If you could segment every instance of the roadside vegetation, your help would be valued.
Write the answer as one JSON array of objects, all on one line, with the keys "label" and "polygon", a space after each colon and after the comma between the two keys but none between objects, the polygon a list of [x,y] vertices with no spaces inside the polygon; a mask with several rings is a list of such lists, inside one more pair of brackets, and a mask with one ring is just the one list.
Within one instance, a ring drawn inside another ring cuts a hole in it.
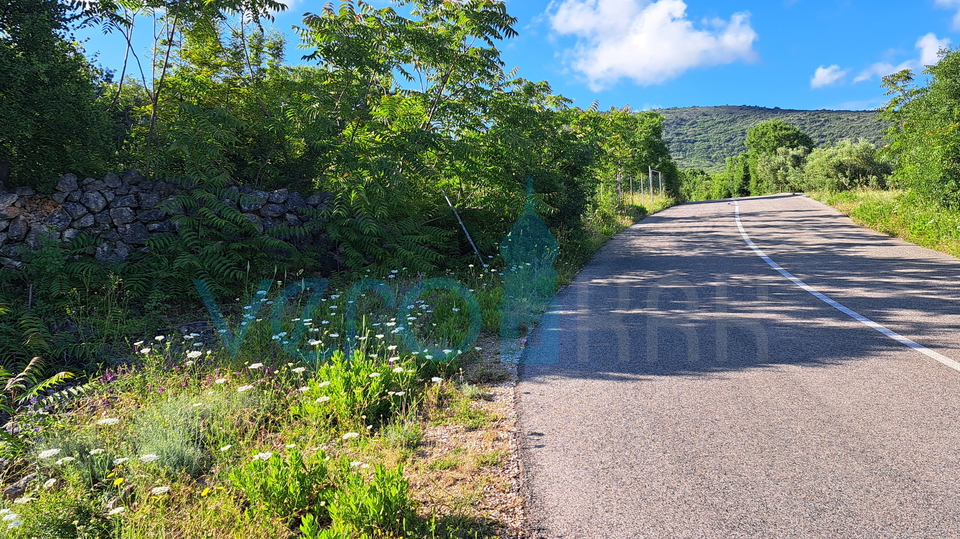
[{"label": "roadside vegetation", "polygon": [[[297,28],[307,65],[286,64],[283,37],[269,28],[271,13],[286,8],[281,2],[253,0],[149,0],[145,2],[22,0],[0,14],[0,178],[6,188],[29,187],[48,194],[64,172],[100,177],[107,172],[136,168],[148,179],[174,180],[187,190],[160,208],[176,216],[179,233],[158,235],[124,262],[106,263],[94,259],[95,237],[82,235],[67,243],[44,241],[16,268],[0,269],[0,536],[53,538],[226,537],[498,537],[512,533],[493,501],[516,490],[510,467],[510,419],[489,400],[510,372],[494,355],[506,271],[498,246],[522,212],[531,180],[534,206],[560,244],[557,286],[567,282],[606,240],[638,219],[674,203],[680,179],[663,139],[663,119],[657,113],[575,108],[545,82],[526,81],[504,71],[496,44],[517,34],[503,2],[417,0],[379,9],[358,0],[324,5]],[[319,266],[320,253],[299,245],[305,225],[264,237],[241,215],[233,186],[332,193],[317,221],[336,246],[334,268]],[[125,34],[157,29],[153,58],[134,57],[118,74],[92,65],[70,33],[81,24]],[[351,297],[352,284],[379,278],[397,298],[432,276],[461,282],[477,298],[482,320],[480,341],[459,350],[470,324],[469,307],[458,294],[432,289],[414,300],[403,317],[373,290]],[[288,284],[321,276],[330,284],[310,311],[308,294],[278,295]],[[651,167],[663,173],[663,196],[630,195],[630,181],[646,176]],[[204,280],[227,323],[218,330],[198,293],[196,279]],[[255,309],[288,300],[275,319]],[[49,81],[30,95],[19,90],[37,80]],[[223,345],[247,326],[242,346]],[[429,349],[459,357],[440,362]],[[410,345],[400,326],[428,351]]]},{"label": "roadside vegetation", "polygon": [[[451,423],[468,430],[489,429],[498,419],[473,404],[483,394],[472,385],[485,380],[469,365],[476,362],[481,347],[467,351],[456,361],[440,362],[423,352],[405,351],[397,328],[414,327],[417,338],[433,346],[447,346],[464,331],[463,306],[451,293],[424,294],[401,321],[376,298],[359,295],[357,309],[365,315],[349,357],[345,313],[351,309],[346,295],[332,291],[311,318],[302,318],[302,303],[285,306],[282,331],[275,334],[264,319],[256,317],[239,353],[233,357],[219,344],[216,332],[169,332],[132,343],[133,358],[105,368],[83,385],[49,395],[16,391],[17,383],[7,385],[16,403],[3,447],[6,478],[17,478],[7,490],[2,515],[4,537],[417,537],[493,537],[501,530],[498,522],[469,515],[470,497],[450,497],[461,505],[425,507],[415,500],[429,498],[430,491],[410,489],[410,478],[449,474],[467,465],[475,470],[499,464],[503,454],[472,447],[428,462],[420,459],[420,444],[429,425]],[[498,299],[499,271],[479,270],[456,276],[473,286],[482,308],[489,311]],[[302,362],[283,352],[284,343],[298,326],[305,328],[304,350],[338,349],[326,362]],[[398,270],[391,281],[400,293],[411,284],[408,273]],[[230,328],[239,328],[251,310],[242,308],[230,317]],[[276,295],[254,295],[241,304],[271,304]],[[512,489],[507,480],[489,488]]]}]

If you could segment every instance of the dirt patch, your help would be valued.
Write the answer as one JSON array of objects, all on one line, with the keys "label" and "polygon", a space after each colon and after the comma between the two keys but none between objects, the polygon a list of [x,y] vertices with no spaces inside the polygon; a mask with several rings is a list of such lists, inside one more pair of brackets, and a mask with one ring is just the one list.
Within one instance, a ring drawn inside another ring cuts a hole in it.
[{"label": "dirt patch", "polygon": [[426,427],[417,455],[418,467],[409,477],[413,498],[441,514],[456,514],[471,520],[476,525],[490,527],[488,537],[523,538],[526,520],[523,491],[523,474],[519,452],[519,425],[515,405],[515,390],[517,382],[517,364],[499,362],[499,343],[497,337],[481,337],[477,344],[482,348],[480,359],[467,366],[457,380],[461,387],[466,384],[473,398],[457,403],[472,418],[478,418],[479,427],[469,421],[465,424],[454,417],[451,421],[435,422]]}]

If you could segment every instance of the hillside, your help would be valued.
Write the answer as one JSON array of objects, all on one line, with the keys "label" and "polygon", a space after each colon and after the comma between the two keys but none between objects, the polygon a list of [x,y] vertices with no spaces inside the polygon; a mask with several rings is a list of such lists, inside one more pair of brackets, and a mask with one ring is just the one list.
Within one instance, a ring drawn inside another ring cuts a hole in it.
[{"label": "hillside", "polygon": [[877,120],[877,112],[870,111],[795,110],[746,106],[716,106],[661,109],[657,111],[665,117],[664,137],[678,165],[683,168],[701,168],[710,172],[723,171],[726,157],[735,156],[745,150],[743,142],[750,127],[767,120],[780,119],[803,130],[819,145],[830,144],[846,138],[856,140],[862,138],[878,145],[883,145],[884,124]]}]

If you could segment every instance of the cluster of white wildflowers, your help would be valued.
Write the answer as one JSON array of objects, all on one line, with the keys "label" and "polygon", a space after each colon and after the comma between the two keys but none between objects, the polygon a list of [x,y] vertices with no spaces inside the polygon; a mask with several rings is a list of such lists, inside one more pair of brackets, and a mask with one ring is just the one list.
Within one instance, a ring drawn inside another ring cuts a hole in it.
[{"label": "cluster of white wildflowers", "polygon": [[20,518],[19,514],[15,513],[9,508],[0,509],[0,521],[6,524],[8,529],[13,529],[18,527],[22,525],[22,521]]}]

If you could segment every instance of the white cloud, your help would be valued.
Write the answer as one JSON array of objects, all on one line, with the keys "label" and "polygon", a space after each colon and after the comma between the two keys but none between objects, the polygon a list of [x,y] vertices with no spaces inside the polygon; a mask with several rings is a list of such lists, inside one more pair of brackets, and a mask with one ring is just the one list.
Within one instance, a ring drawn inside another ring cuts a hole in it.
[{"label": "white cloud", "polygon": [[837,65],[832,65],[828,67],[821,66],[816,69],[815,75],[811,78],[811,88],[819,88],[832,85],[838,82],[846,76],[849,70],[843,70]]},{"label": "white cloud", "polygon": [[953,20],[953,26],[954,30],[960,30],[960,0],[936,0],[936,4],[941,7],[948,9],[955,9],[958,11]]},{"label": "white cloud", "polygon": [[[855,83],[871,79],[875,76],[882,77],[907,69],[915,70],[922,70],[924,66],[936,64],[939,60],[939,53],[940,49],[948,47],[952,41],[948,38],[938,39],[934,33],[929,33],[919,38],[915,46],[920,52],[920,58],[908,60],[897,65],[886,62],[876,63],[862,72],[854,79]],[[959,5],[960,0],[956,0]]]},{"label": "white cloud", "polygon": [[886,62],[879,62],[872,65],[868,69],[864,70],[854,79],[854,83],[862,82],[870,79],[875,76],[882,77],[907,69],[914,69],[916,62],[912,60],[901,63],[896,66]]},{"label": "white cloud", "polygon": [[708,28],[698,29],[687,19],[685,2],[680,0],[554,0],[549,9],[552,28],[559,34],[577,36],[578,43],[568,54],[573,69],[586,76],[591,90],[598,91],[615,83],[623,77],[642,85],[658,84],[679,76],[686,71],[698,66],[727,64],[742,60],[753,60],[756,56],[752,45],[759,37],[750,25],[748,13],[736,13],[727,21],[716,19],[703,22]]},{"label": "white cloud", "polygon": [[919,66],[936,65],[939,61],[939,50],[949,47],[951,40],[948,38],[940,39],[933,33],[929,33],[919,39],[916,46],[921,52]]}]

